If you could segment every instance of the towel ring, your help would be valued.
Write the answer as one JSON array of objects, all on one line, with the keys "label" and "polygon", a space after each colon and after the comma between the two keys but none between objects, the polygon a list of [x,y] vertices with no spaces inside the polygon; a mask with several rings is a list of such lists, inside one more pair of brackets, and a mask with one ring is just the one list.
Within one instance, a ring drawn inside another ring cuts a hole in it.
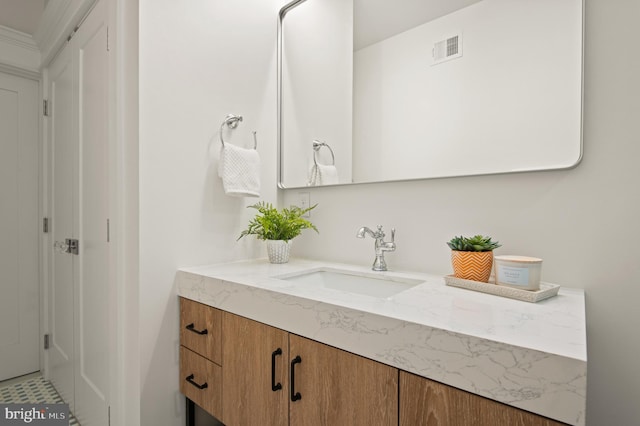
[{"label": "towel ring", "polygon": [[[224,148],[225,142],[223,136],[223,131],[225,125],[231,129],[237,128],[239,122],[243,121],[243,116],[237,116],[232,114],[228,114],[225,118],[220,127],[220,132],[219,132],[221,144]],[[254,149],[257,149],[257,140],[256,131],[253,131]]]},{"label": "towel ring", "polygon": [[332,160],[332,164],[330,165],[335,165],[335,157],[334,153],[332,149],[327,143],[318,141],[319,140],[313,140],[312,144],[313,150],[313,160],[315,165],[318,165],[317,158],[317,154],[320,149],[320,148],[324,147],[328,148],[331,154]]}]

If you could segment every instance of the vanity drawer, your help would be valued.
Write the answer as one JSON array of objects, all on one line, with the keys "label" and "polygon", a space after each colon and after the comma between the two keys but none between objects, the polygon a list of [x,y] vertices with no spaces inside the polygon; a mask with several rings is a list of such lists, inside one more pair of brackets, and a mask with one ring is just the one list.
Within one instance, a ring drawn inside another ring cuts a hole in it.
[{"label": "vanity drawer", "polygon": [[218,418],[222,418],[222,368],[214,363],[182,346],[180,346],[180,392],[207,412]]},{"label": "vanity drawer", "polygon": [[221,346],[222,314],[219,310],[203,304],[187,299],[180,297],[180,339],[181,345],[203,356],[221,366]]}]

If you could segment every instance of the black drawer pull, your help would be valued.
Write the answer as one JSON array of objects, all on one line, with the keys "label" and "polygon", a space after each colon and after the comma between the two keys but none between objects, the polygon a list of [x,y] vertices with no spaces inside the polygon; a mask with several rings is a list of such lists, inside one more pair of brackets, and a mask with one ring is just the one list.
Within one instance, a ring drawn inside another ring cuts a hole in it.
[{"label": "black drawer pull", "polygon": [[187,377],[184,379],[199,389],[205,389],[208,387],[208,383],[206,381],[205,383],[201,385],[197,383],[192,379],[194,379],[194,375],[192,374]]},{"label": "black drawer pull", "polygon": [[277,391],[282,389],[282,384],[278,382],[279,383],[275,383],[276,356],[281,355],[282,355],[282,350],[281,348],[277,348],[272,354],[271,359],[271,375],[272,391]]},{"label": "black drawer pull", "polygon": [[195,326],[194,323],[191,323],[186,326],[186,329],[200,335],[204,335],[208,334],[208,330],[206,329],[199,331],[201,330],[195,330]]},{"label": "black drawer pull", "polygon": [[290,375],[291,401],[295,402],[301,399],[301,395],[299,392],[295,392],[295,364],[297,364],[301,363],[301,358],[298,354],[291,362]]}]

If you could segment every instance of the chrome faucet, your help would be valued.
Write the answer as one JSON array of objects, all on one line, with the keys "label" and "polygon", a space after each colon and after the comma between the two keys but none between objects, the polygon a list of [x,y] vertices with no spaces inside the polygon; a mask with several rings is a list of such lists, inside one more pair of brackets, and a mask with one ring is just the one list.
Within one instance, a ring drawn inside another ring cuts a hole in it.
[{"label": "chrome faucet", "polygon": [[373,271],[387,271],[387,266],[384,257],[384,253],[388,251],[395,251],[396,247],[395,241],[395,229],[392,227],[391,234],[391,242],[384,242],[385,233],[382,229],[382,225],[377,225],[377,231],[373,231],[367,227],[360,228],[357,233],[357,238],[365,238],[365,235],[369,235],[375,239],[375,253],[376,257],[372,267]]}]

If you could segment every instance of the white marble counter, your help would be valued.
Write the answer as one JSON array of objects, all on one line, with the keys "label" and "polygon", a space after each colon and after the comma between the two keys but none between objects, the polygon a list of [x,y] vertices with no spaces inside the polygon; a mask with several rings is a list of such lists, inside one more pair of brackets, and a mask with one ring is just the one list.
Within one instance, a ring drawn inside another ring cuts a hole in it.
[{"label": "white marble counter", "polygon": [[529,303],[447,286],[442,277],[428,274],[388,272],[383,274],[419,279],[425,282],[387,299],[383,299],[328,289],[307,287],[272,277],[320,267],[329,267],[357,272],[371,272],[369,267],[293,259],[288,264],[276,265],[263,259],[180,269],[175,277],[178,295],[298,334],[473,393],[574,425],[584,425],[586,394],[586,342],[584,292],[578,289],[561,288],[558,296],[536,303]]}]

